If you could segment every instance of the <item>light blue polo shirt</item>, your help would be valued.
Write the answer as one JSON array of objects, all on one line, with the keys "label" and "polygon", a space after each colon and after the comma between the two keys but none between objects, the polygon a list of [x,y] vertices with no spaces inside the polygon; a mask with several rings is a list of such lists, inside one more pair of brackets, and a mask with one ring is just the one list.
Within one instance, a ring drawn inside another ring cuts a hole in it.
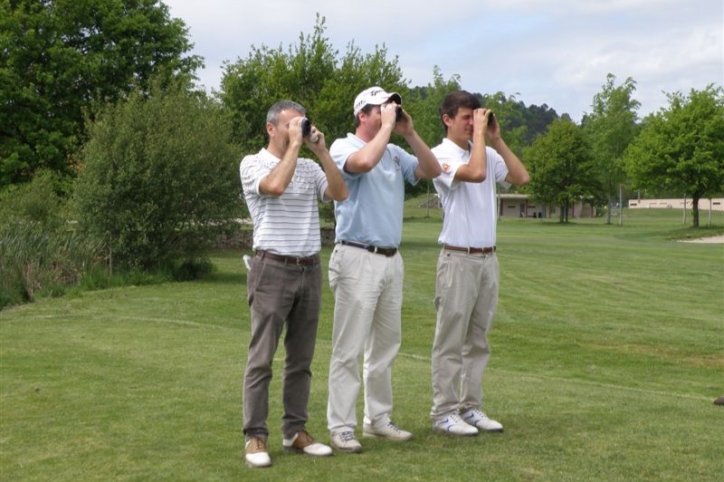
[{"label": "light blue polo shirt", "polygon": [[398,247],[401,241],[404,197],[404,181],[414,185],[418,182],[415,174],[418,164],[417,158],[394,144],[388,144],[383,159],[368,173],[348,173],[343,169],[348,157],[367,144],[354,134],[349,133],[347,137],[335,140],[330,149],[330,154],[342,173],[348,188],[348,198],[343,201],[335,201],[336,231],[336,242],[344,240],[382,247]]}]

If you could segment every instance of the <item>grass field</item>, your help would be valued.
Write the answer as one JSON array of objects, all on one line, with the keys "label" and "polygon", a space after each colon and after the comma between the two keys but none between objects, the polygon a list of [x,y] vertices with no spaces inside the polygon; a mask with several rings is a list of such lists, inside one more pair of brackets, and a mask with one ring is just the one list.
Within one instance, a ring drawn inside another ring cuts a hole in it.
[{"label": "grass field", "polygon": [[[502,271],[500,305],[491,337],[493,353],[484,383],[486,411],[505,425],[505,433],[458,439],[432,434],[428,417],[431,401],[429,356],[434,327],[433,295],[440,214],[409,206],[401,250],[406,267],[402,349],[394,367],[395,422],[416,434],[412,442],[401,444],[363,439],[364,453],[319,459],[282,453],[279,376],[273,380],[269,423],[272,468],[255,470],[244,467],[241,428],[241,387],[249,329],[244,270],[239,252],[215,253],[216,273],[202,281],[105,290],[52,299],[0,311],[0,481],[329,481],[720,481],[724,472],[724,407],[712,405],[713,399],[724,394],[724,245],[675,242],[677,238],[724,233],[724,213],[716,213],[713,228],[694,233],[682,226],[680,213],[650,210],[626,211],[623,226],[606,226],[600,218],[561,225],[552,220],[502,219],[499,225],[499,257]],[[321,441],[328,441],[325,417],[333,299],[325,283],[308,427]],[[284,350],[279,350],[275,374],[279,374]],[[324,249],[325,267],[331,249]]]}]

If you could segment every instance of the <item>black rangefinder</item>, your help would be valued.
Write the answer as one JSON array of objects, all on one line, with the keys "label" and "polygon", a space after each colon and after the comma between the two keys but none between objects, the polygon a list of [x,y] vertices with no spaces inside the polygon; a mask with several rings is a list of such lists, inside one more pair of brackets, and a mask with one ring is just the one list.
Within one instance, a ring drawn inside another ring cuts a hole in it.
[{"label": "black rangefinder", "polygon": [[301,125],[302,133],[303,137],[309,137],[311,133],[311,129],[312,125],[309,119],[305,117],[302,121]]},{"label": "black rangefinder", "polygon": [[488,118],[488,120],[487,125],[490,126],[494,125],[496,122],[496,120],[494,115],[491,111]]},{"label": "black rangefinder", "polygon": [[400,122],[403,118],[403,113],[402,108],[398,105],[396,108],[396,122]]}]

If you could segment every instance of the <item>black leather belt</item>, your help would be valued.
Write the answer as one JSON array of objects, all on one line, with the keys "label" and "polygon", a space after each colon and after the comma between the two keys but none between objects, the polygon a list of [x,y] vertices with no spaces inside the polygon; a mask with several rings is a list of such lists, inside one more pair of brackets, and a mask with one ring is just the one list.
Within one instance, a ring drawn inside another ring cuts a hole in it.
[{"label": "black leather belt", "polygon": [[444,249],[447,250],[465,252],[469,254],[487,254],[492,253],[496,251],[496,246],[491,247],[477,248],[467,247],[469,248],[463,247],[458,247],[454,246],[444,245]]},{"label": "black leather belt", "polygon": [[257,250],[255,254],[258,257],[269,259],[276,261],[282,262],[286,264],[306,266],[311,266],[319,264],[320,260],[319,255],[314,255],[306,257],[299,257],[280,255],[267,251],[261,250]]},{"label": "black leather belt", "polygon": [[398,252],[397,248],[388,248],[380,247],[342,240],[340,244],[353,247],[364,249],[372,253],[379,254],[389,257],[393,256]]}]

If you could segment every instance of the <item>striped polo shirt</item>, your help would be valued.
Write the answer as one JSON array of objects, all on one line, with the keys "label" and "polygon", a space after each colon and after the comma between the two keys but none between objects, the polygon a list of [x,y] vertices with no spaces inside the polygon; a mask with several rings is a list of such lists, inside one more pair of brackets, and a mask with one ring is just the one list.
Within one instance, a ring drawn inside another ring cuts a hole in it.
[{"label": "striped polo shirt", "polygon": [[240,163],[240,174],[243,191],[253,223],[253,249],[270,251],[281,255],[296,256],[308,256],[318,253],[321,248],[321,239],[318,200],[329,202],[324,196],[328,183],[324,172],[320,166],[311,159],[299,158],[290,184],[281,196],[275,197],[260,194],[259,187],[261,181],[281,161],[264,148],[259,153],[245,156]]}]

